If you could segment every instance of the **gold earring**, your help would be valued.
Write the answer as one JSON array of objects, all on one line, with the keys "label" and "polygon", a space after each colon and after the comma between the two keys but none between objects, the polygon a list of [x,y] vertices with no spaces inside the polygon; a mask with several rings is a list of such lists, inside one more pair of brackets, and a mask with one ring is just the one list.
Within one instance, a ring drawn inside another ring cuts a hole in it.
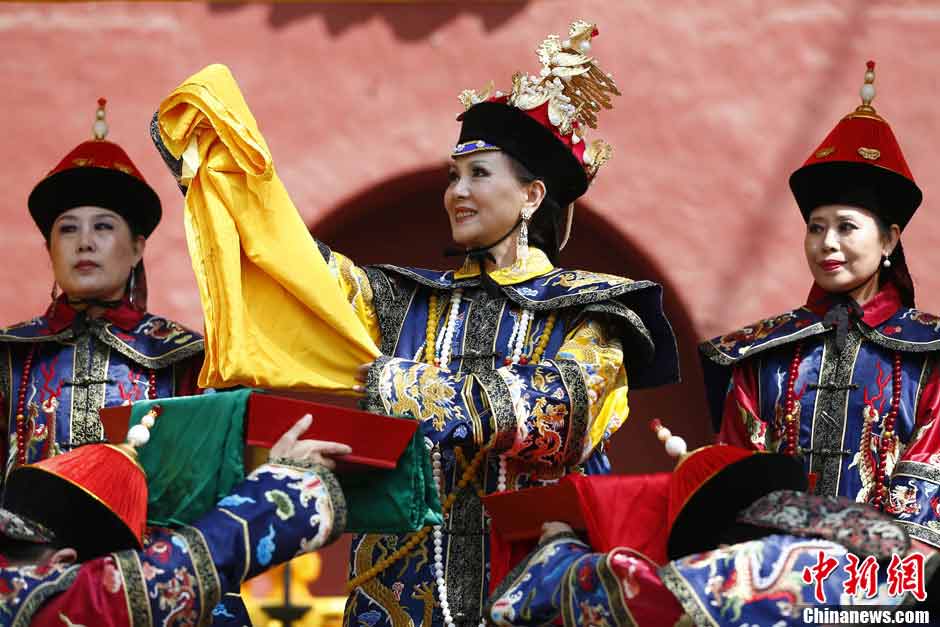
[{"label": "gold earring", "polygon": [[516,256],[519,261],[525,262],[528,256],[528,223],[533,213],[523,209],[521,215],[521,223],[519,235],[517,239],[517,245]]}]

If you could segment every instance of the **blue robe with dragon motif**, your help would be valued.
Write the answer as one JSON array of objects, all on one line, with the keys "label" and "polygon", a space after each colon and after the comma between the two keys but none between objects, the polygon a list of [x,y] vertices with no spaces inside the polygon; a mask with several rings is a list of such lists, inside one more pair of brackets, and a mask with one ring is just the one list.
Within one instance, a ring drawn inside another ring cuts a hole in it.
[{"label": "blue robe with dragon motif", "polygon": [[[489,584],[488,523],[479,496],[497,490],[503,465],[505,488],[514,489],[553,482],[571,471],[604,472],[609,466],[601,448],[627,416],[626,381],[638,388],[675,382],[678,374],[675,339],[661,309],[661,288],[653,283],[600,274],[554,268],[542,251],[531,247],[526,261],[490,273],[496,294],[483,289],[475,263],[447,272],[389,266],[361,268],[321,244],[322,251],[337,281],[384,354],[371,367],[366,382],[366,407],[377,412],[420,419],[429,445],[440,455],[442,497],[455,493],[442,532],[442,561],[447,601],[456,625],[478,625]],[[360,578],[347,603],[345,624],[369,627],[443,625],[431,533],[426,535],[391,565],[382,561],[409,541],[406,535],[359,535],[353,541],[350,578]],[[472,459],[482,454],[477,472],[473,472]],[[376,577],[366,575],[382,564]]]},{"label": "blue robe with dragon motif", "polygon": [[[2,445],[0,452],[6,462],[5,468],[8,473],[17,459],[17,414],[22,402],[23,432],[28,464],[84,443],[103,440],[104,435],[98,412],[99,408],[129,404],[141,399],[170,397],[195,393],[197,377],[203,355],[203,341],[200,335],[164,318],[132,309],[125,304],[97,319],[87,319],[60,298],[45,315],[0,330],[0,417]],[[25,363],[30,363],[27,381],[23,380]]]},{"label": "blue robe with dragon motif", "polygon": [[[788,378],[792,364],[797,361],[797,376],[793,386],[794,414],[799,417],[798,445],[816,493],[843,496],[877,506],[903,524],[911,536],[940,547],[940,381],[937,358],[940,347],[940,317],[902,306],[895,286],[888,284],[862,308],[862,318],[849,318],[840,347],[838,326],[825,316],[839,303],[815,286],[806,306],[765,320],[704,343],[701,348],[710,403],[720,441],[758,450],[783,451],[786,445],[785,424]],[[884,424],[896,395],[898,406],[893,428],[888,433]],[[895,374],[901,377],[896,387]]]}]

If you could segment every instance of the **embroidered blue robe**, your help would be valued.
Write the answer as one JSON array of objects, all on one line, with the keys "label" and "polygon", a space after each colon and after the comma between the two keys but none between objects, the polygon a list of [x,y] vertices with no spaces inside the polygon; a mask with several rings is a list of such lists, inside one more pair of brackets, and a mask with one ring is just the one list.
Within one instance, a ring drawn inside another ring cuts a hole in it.
[{"label": "embroidered blue robe", "polygon": [[[806,306],[762,321],[704,343],[701,348],[709,398],[720,441],[759,450],[784,451],[788,376],[799,346],[797,378],[793,386],[794,412],[799,418],[798,448],[817,493],[843,496],[877,506],[897,519],[911,536],[940,547],[940,392],[940,372],[936,366],[940,344],[940,317],[902,306],[895,286],[888,284],[864,306],[862,319],[850,318],[840,348],[838,328],[824,319],[836,302],[815,287]],[[894,394],[899,403],[893,431],[885,433],[885,419],[890,413]],[[895,389],[893,370],[899,364],[900,385]],[[879,472],[880,456],[885,457],[884,472]]]}]

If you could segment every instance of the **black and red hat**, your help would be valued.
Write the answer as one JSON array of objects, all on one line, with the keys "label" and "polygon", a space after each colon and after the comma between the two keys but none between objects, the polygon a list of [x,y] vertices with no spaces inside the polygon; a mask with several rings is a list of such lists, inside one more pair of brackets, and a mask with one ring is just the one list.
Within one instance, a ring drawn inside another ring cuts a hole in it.
[{"label": "black and red hat", "polygon": [[549,195],[563,208],[584,194],[598,170],[611,156],[611,148],[604,140],[586,141],[583,127],[596,128],[596,112],[611,108],[610,97],[620,94],[611,76],[601,71],[589,54],[592,38],[598,35],[596,25],[583,21],[576,21],[570,25],[568,38],[563,40],[556,35],[548,36],[537,50],[543,68],[538,76],[516,73],[513,78],[513,86],[509,94],[494,90],[492,83],[481,91],[465,90],[459,97],[467,110],[458,117],[462,124],[459,140],[452,153],[454,157],[490,150],[501,150],[514,157],[536,176],[545,182]]},{"label": "black and red hat", "polygon": [[89,444],[35,463],[16,467],[11,471],[6,483],[0,515],[0,535],[19,541],[75,548],[80,562],[116,551],[141,548],[147,515],[148,491],[145,472],[138,462],[136,449],[149,441],[149,428],[160,413],[160,406],[155,406],[129,431],[127,442],[120,444]]},{"label": "black and red hat", "polygon": [[767,494],[780,490],[806,491],[807,477],[801,461],[790,455],[757,451],[722,444],[705,446],[687,453],[685,442],[662,425],[657,419],[650,426],[665,445],[668,454],[679,459],[670,481],[667,515],[668,527],[667,554],[670,560],[716,548],[727,529],[735,524],[739,512]]},{"label": "black and red hat", "polygon": [[105,140],[108,130],[105,120],[105,98],[100,98],[93,128],[94,139],[82,143],[69,152],[50,173],[33,188],[28,200],[29,211],[41,232],[48,239],[52,224],[61,213],[78,206],[96,206],[112,210],[122,216],[128,223],[134,233],[148,237],[160,221],[162,210],[158,195],[149,185],[127,154],[119,145]]},{"label": "black and red hat", "polygon": [[877,214],[888,224],[898,224],[902,230],[922,202],[922,192],[915,182],[891,127],[870,105],[875,96],[874,79],[874,61],[868,61],[861,93],[862,104],[841,120],[798,170],[792,174],[788,181],[805,220],[816,207],[828,204],[843,204],[863,207]]}]

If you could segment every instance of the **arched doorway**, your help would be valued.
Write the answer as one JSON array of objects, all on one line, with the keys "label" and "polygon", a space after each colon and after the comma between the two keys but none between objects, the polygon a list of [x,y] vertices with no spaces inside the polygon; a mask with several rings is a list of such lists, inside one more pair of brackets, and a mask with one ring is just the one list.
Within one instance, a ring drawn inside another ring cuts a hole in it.
[{"label": "arched doorway", "polygon": [[[633,240],[642,241],[642,225],[615,225],[608,222],[601,213],[584,204],[578,206],[571,241],[562,254],[562,266],[583,268],[637,278],[649,278],[665,285],[664,306],[678,338],[683,382],[658,389],[630,392],[631,417],[612,439],[609,454],[616,473],[639,473],[670,470],[670,461],[648,429],[648,421],[657,416],[688,441],[690,448],[707,443],[711,437],[696,349],[698,337],[685,308],[662,273]],[[450,242],[449,228],[441,201],[446,179],[445,168],[441,166],[398,176],[353,197],[310,228],[319,239],[361,264],[385,263],[434,268],[455,267],[460,261],[443,255],[443,250]],[[332,564],[343,549],[338,546],[324,550],[324,580],[317,583],[327,586],[339,568]]]}]

